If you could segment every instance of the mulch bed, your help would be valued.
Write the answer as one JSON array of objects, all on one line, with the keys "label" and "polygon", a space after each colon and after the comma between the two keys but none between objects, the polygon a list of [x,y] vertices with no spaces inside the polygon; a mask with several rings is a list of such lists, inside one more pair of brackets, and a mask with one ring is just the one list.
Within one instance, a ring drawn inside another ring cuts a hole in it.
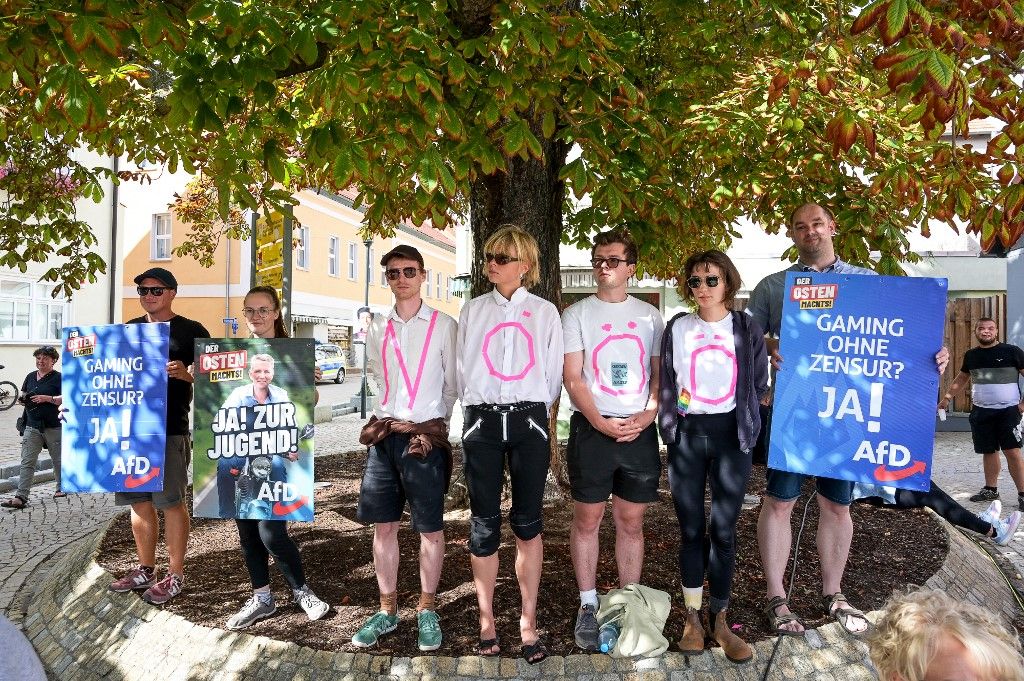
[{"label": "mulch bed", "polygon": [[[356,651],[349,638],[378,607],[378,592],[371,555],[372,526],[362,526],[354,516],[365,454],[352,453],[316,458],[317,480],[332,483],[315,492],[316,522],[291,524],[290,532],[301,548],[309,585],[333,607],[323,621],[311,622],[291,601],[286,582],[272,567],[278,613],[245,631],[328,651]],[[948,548],[944,533],[924,510],[900,511],[853,505],[855,533],[843,586],[852,603],[866,611],[879,608],[895,588],[924,583],[941,566]],[[164,608],[202,626],[221,627],[252,593],[233,521],[194,519],[189,551],[185,591]],[[572,502],[556,501],[545,510],[544,565],[537,621],[552,654],[565,655],[575,653],[572,631],[579,602],[568,546]],[[439,608],[446,641],[437,654],[456,656],[474,654],[478,637],[477,609],[467,546],[468,511],[452,511],[446,524],[447,553],[439,591]],[[678,527],[664,474],[661,487],[663,501],[648,509],[645,525],[646,550],[643,583],[672,593],[674,606],[665,631],[671,642],[681,637],[683,622],[681,589],[678,574]],[[763,575],[755,539],[758,507],[742,511],[738,526],[738,557],[730,619],[742,626],[741,633],[749,642],[771,637],[760,609],[765,600]],[[418,656],[414,610],[418,597],[418,538],[404,525],[400,533],[399,604],[403,623],[372,652],[384,655]],[[820,573],[814,542],[817,519],[817,505],[811,502],[802,539],[797,578],[791,598],[794,609],[811,627],[830,622],[820,602]],[[504,656],[516,656],[520,644],[518,626],[519,593],[514,573],[514,537],[504,524],[495,607]],[[118,517],[102,543],[98,563],[118,575],[134,566],[136,559],[128,514]],[[598,582],[599,593],[615,587],[614,534],[609,507],[602,527]],[[755,467],[748,492],[764,493],[764,467]],[[799,502],[793,516],[794,539],[804,506]],[[807,485],[802,500],[813,490]],[[456,449],[456,466],[462,453]]]}]

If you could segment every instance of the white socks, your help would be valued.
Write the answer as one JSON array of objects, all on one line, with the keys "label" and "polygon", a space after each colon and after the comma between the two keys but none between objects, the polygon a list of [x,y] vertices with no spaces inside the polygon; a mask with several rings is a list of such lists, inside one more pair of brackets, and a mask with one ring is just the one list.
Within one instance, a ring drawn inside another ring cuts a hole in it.
[{"label": "white socks", "polygon": [[272,603],[273,599],[269,584],[265,586],[255,589],[254,588],[254,593],[259,599],[262,603],[267,604]]},{"label": "white socks", "polygon": [[691,588],[684,587],[682,588],[684,599],[684,603],[687,608],[692,608],[698,611],[701,611],[702,603],[703,587]]},{"label": "white socks", "polygon": [[593,589],[585,591],[580,591],[580,596],[581,606],[589,604],[593,606],[595,610],[598,608],[598,598],[596,589]]}]

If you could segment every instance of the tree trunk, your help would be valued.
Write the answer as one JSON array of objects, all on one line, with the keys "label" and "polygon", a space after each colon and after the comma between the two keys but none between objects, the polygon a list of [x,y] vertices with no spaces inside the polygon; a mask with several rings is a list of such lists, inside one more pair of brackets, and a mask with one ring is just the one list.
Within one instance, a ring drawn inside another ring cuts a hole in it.
[{"label": "tree trunk", "polygon": [[558,252],[562,230],[562,212],[565,199],[565,185],[557,176],[564,165],[568,148],[566,144],[544,138],[537,123],[530,127],[541,143],[545,156],[540,160],[532,159],[525,161],[517,157],[509,161],[508,172],[481,177],[472,185],[470,222],[473,239],[473,259],[471,271],[471,298],[491,290],[491,285],[487,279],[482,258],[484,242],[503,224],[510,223],[522,228],[537,240],[541,256],[539,265],[540,283],[532,289],[533,293],[552,302],[561,309],[561,285]]}]

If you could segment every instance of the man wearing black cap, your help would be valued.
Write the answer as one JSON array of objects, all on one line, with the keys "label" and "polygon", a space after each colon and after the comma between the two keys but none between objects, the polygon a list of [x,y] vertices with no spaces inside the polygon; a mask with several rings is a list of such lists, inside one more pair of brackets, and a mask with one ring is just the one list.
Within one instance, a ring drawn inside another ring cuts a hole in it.
[{"label": "man wearing black cap", "polygon": [[[115,495],[116,505],[131,505],[131,521],[140,566],[110,585],[110,591],[121,592],[145,589],[143,600],[156,604],[164,603],[180,593],[183,583],[183,565],[190,527],[189,515],[184,503],[187,485],[187,469],[191,456],[189,420],[193,378],[189,370],[194,360],[194,342],[196,338],[210,338],[210,333],[200,323],[175,314],[171,308],[178,286],[175,276],[164,268],[154,267],[134,278],[145,315],[129,320],[128,324],[170,322],[170,344],[167,368],[168,373],[164,486],[161,492],[120,492]],[[168,574],[158,582],[155,570],[155,553],[159,530],[158,510],[163,511],[169,566]]]},{"label": "man wearing black cap", "polygon": [[448,439],[448,422],[457,397],[455,378],[456,321],[449,316],[428,306],[421,298],[421,288],[426,278],[422,255],[412,246],[398,245],[380,260],[396,302],[388,314],[374,315],[366,339],[368,370],[379,387],[380,401],[360,435],[360,442],[368,446],[367,462],[360,489],[357,516],[362,522],[374,524],[373,558],[380,594],[380,609],[353,635],[352,644],[357,647],[375,646],[379,638],[395,630],[398,624],[397,587],[399,564],[398,527],[408,500],[413,531],[420,534],[419,570],[422,593],[417,608],[418,646],[421,651],[437,650],[443,639],[434,600],[444,558],[443,507],[451,469],[451,449]]}]

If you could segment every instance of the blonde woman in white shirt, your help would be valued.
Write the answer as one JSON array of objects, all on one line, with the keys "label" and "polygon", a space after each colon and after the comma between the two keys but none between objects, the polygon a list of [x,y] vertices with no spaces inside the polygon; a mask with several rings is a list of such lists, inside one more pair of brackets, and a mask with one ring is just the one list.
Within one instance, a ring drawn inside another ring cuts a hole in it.
[{"label": "blonde woman in white shirt", "polygon": [[542,500],[549,463],[548,418],[550,407],[560,393],[563,357],[562,330],[556,306],[526,290],[538,282],[539,249],[533,237],[518,227],[504,224],[484,244],[487,277],[495,289],[466,303],[459,320],[456,381],[465,412],[463,442],[466,477],[472,514],[469,544],[480,613],[479,655],[496,657],[500,652],[492,605],[499,562],[497,553],[501,539],[501,498],[506,460],[511,478],[512,502],[509,522],[516,539],[516,572],[522,599],[520,626],[523,658],[532,665],[546,658],[547,650],[537,634],[536,606],[543,559],[542,536]]}]

